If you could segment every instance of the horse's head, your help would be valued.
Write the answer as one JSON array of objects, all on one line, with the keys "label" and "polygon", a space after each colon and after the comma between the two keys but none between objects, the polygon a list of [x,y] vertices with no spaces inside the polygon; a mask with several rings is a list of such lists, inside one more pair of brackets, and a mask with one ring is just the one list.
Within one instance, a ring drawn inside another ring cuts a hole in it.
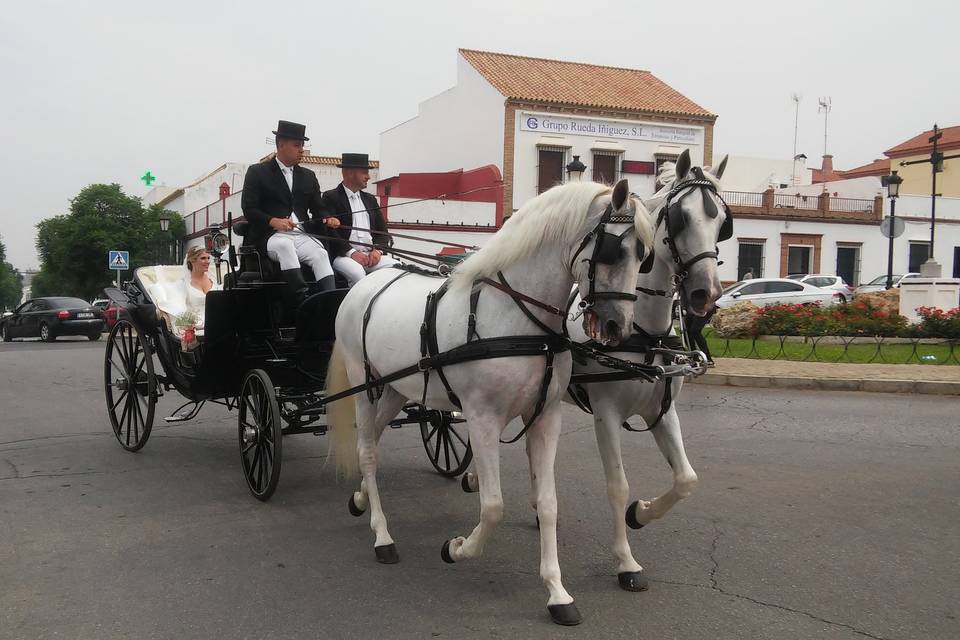
[{"label": "horse's head", "polygon": [[722,292],[718,271],[718,243],[731,237],[733,230],[732,213],[719,195],[720,183],[727,161],[727,156],[714,168],[692,167],[689,152],[684,150],[673,167],[667,166],[660,176],[660,181],[666,186],[645,203],[653,211],[658,211],[655,242],[657,259],[670,266],[659,271],[669,273],[679,289],[689,310],[700,317],[711,310]]},{"label": "horse's head", "polygon": [[583,308],[583,329],[592,340],[605,344],[616,344],[631,333],[634,310],[636,275],[644,258],[652,251],[653,231],[648,211],[638,198],[631,197],[626,180],[620,180],[609,195],[600,196],[591,204],[588,215],[589,232],[573,250],[570,262],[571,273],[578,284]]}]

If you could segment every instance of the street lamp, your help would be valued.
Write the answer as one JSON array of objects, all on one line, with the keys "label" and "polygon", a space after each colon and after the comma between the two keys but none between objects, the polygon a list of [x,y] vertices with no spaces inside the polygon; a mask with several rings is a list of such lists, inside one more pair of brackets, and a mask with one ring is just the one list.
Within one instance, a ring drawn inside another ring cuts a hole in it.
[{"label": "street lamp", "polygon": [[566,170],[570,181],[580,181],[582,176],[586,169],[586,165],[581,162],[578,155],[574,155],[572,161],[566,165]]},{"label": "street lamp", "polygon": [[885,176],[882,182],[886,185],[890,202],[890,216],[888,246],[888,265],[887,272],[886,289],[891,289],[893,285],[893,250],[895,231],[895,204],[899,194],[899,188],[903,180],[896,171],[891,171],[890,176]]},{"label": "street lamp", "polygon": [[165,214],[161,214],[159,218],[160,225],[161,231],[165,233],[169,230],[170,222],[170,217]]}]

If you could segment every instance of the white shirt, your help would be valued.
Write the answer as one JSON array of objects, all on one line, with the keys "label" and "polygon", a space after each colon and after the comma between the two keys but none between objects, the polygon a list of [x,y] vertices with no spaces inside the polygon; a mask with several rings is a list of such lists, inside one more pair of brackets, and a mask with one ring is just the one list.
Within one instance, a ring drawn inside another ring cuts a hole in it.
[{"label": "white shirt", "polygon": [[372,235],[370,231],[358,231],[358,228],[365,229],[370,229],[370,216],[359,193],[352,191],[344,185],[343,187],[348,199],[351,208],[352,216],[352,224],[353,228],[350,234],[350,241],[354,248],[349,255],[358,250],[365,253],[369,253],[372,249],[372,247],[357,243],[363,243],[372,244]]},{"label": "white shirt", "polygon": [[[284,177],[291,194],[293,193],[293,166],[289,167],[285,165],[278,159],[275,159]],[[297,224],[300,222],[294,211],[291,211],[290,220]]]}]

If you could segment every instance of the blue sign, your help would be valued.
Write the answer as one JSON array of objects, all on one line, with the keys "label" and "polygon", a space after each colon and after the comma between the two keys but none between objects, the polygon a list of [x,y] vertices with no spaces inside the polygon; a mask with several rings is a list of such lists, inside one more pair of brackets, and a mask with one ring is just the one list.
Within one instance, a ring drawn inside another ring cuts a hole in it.
[{"label": "blue sign", "polygon": [[129,251],[110,250],[109,252],[108,263],[109,268],[113,270],[129,270]]}]

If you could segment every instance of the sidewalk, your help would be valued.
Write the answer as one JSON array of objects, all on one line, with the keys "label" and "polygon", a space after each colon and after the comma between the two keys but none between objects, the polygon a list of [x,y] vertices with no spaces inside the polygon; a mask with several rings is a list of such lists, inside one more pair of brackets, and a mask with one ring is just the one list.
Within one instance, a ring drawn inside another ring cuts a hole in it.
[{"label": "sidewalk", "polygon": [[896,365],[807,362],[737,358],[716,358],[717,366],[701,377],[693,379],[697,383],[719,385],[827,390],[866,391],[898,393],[912,393],[946,395],[960,395],[960,366],[907,364]]}]

